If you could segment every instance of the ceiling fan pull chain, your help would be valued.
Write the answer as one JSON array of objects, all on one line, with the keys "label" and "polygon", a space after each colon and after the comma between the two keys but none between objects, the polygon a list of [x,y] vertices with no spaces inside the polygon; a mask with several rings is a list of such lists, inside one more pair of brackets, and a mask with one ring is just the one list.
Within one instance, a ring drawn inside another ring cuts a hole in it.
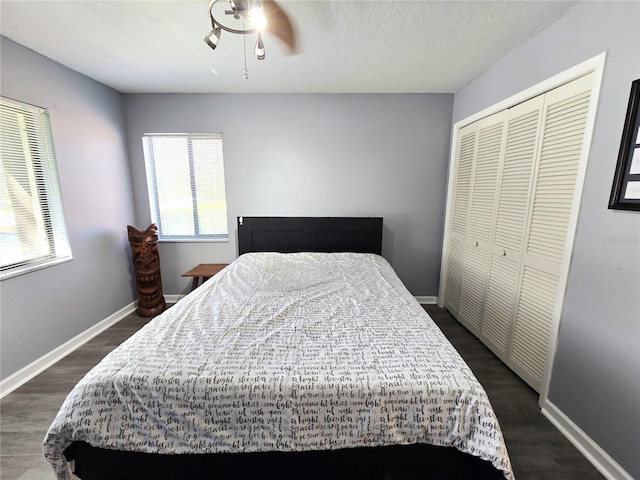
[{"label": "ceiling fan pull chain", "polygon": [[[244,68],[243,75],[245,80],[249,79],[248,78],[247,62],[246,47],[246,35],[243,35],[243,42],[244,62]],[[245,20],[243,15],[242,21],[243,27],[243,31],[245,28]]]}]

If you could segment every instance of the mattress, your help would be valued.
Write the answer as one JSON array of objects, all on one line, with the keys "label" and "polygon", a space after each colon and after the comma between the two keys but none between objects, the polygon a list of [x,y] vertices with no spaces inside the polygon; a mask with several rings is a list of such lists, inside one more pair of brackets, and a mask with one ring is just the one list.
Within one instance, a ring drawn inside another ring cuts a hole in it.
[{"label": "mattress", "polygon": [[486,393],[471,370],[380,255],[354,253],[248,253],[152,321],[107,356],[82,379],[69,394],[44,438],[43,451],[60,479],[72,478],[63,451],[76,440],[101,448],[163,454],[321,450],[423,443],[451,447],[488,461],[509,479],[514,477],[500,427]]}]

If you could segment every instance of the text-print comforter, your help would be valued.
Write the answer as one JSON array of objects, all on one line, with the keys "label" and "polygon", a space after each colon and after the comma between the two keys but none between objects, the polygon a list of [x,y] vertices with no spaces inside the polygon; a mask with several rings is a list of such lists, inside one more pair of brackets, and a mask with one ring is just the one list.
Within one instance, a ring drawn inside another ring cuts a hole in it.
[{"label": "text-print comforter", "polygon": [[421,443],[452,447],[489,461],[508,478],[513,478],[510,462],[497,419],[484,390],[473,373],[382,257],[368,254],[274,253],[248,253],[140,330],[90,371],[69,394],[44,439],[44,455],[52,464],[59,479],[71,478],[63,452],[74,441],[84,441],[96,447],[154,453],[197,453],[311,450]]}]

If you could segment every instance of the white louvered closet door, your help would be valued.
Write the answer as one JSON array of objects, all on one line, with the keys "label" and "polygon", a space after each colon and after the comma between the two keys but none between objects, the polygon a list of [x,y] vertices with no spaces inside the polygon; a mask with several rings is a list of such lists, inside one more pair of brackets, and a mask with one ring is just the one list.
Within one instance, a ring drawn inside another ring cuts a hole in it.
[{"label": "white louvered closet door", "polygon": [[548,358],[551,330],[560,311],[561,278],[565,278],[571,250],[566,240],[574,217],[577,177],[579,172],[593,79],[591,74],[460,129],[454,188],[450,204],[453,210],[449,227],[448,257],[446,261],[445,305],[461,323],[477,336],[500,358],[536,390],[540,392]]},{"label": "white louvered closet door", "polygon": [[458,157],[456,168],[454,190],[455,191],[451,225],[450,248],[447,269],[447,287],[445,297],[445,305],[454,315],[458,314],[461,290],[467,230],[468,209],[474,160],[475,160],[477,123],[461,129],[459,134]]},{"label": "white louvered closet door", "polygon": [[493,221],[500,164],[504,143],[505,120],[508,112],[501,112],[478,122],[478,135],[474,168],[472,177],[463,273],[459,311],[459,320],[477,335],[480,333],[487,279],[489,254],[493,233]]},{"label": "white louvered closet door", "polygon": [[558,306],[559,280],[563,263],[568,260],[567,236],[576,192],[576,180],[580,164],[593,80],[593,73],[546,93],[539,156],[530,206],[528,226],[525,236],[525,249],[518,302],[516,308],[512,345],[508,361],[509,366],[537,391],[541,387],[548,353],[550,334],[555,311]]},{"label": "white louvered closet door", "polygon": [[481,339],[503,361],[507,361],[512,334],[513,317],[519,288],[519,280],[522,262],[524,237],[526,228],[542,115],[544,96],[538,96],[508,110],[505,148],[499,179],[493,241],[491,248],[487,288],[481,334]]}]

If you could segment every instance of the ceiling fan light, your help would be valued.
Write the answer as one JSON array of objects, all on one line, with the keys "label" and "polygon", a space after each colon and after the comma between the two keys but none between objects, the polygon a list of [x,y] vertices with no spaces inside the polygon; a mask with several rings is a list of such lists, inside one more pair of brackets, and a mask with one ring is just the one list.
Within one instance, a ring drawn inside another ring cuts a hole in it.
[{"label": "ceiling fan light", "polygon": [[264,60],[265,58],[265,48],[261,35],[258,35],[258,39],[256,43],[255,50],[255,56],[257,60]]},{"label": "ceiling fan light", "polygon": [[205,43],[206,43],[214,50],[215,50],[220,39],[221,35],[221,28],[219,27],[214,27],[212,31],[204,38]]},{"label": "ceiling fan light", "polygon": [[268,23],[264,10],[264,5],[260,2],[256,2],[251,8],[249,12],[249,19],[253,27],[254,28],[259,31],[263,31]]}]

